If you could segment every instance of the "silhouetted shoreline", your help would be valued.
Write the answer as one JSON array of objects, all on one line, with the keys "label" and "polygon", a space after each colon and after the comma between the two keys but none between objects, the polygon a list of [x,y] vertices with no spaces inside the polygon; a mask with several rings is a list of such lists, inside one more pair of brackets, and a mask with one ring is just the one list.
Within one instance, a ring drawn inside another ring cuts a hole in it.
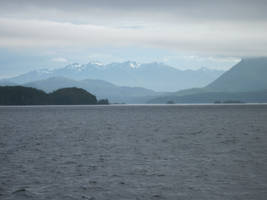
[{"label": "silhouetted shoreline", "polygon": [[20,86],[5,86],[0,88],[0,105],[108,105],[109,103],[108,99],[97,100],[97,97],[83,89],[74,87],[70,88],[62,88],[50,93],[45,93],[44,91],[33,88]]}]

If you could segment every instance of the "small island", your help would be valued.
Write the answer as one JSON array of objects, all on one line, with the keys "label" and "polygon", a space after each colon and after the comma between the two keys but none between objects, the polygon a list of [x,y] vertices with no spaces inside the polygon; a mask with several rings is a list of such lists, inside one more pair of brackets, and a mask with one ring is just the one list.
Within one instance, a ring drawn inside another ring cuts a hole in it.
[{"label": "small island", "polygon": [[215,101],[214,104],[235,104],[244,103],[244,102],[236,100],[228,100],[226,101]]},{"label": "small island", "polygon": [[51,93],[45,93],[44,91],[29,87],[17,86],[5,86],[0,88],[0,105],[99,105],[97,104],[106,105],[110,103],[107,99],[103,99],[98,101],[96,97],[92,94],[83,89],[74,87],[70,88],[65,88],[59,89]]}]

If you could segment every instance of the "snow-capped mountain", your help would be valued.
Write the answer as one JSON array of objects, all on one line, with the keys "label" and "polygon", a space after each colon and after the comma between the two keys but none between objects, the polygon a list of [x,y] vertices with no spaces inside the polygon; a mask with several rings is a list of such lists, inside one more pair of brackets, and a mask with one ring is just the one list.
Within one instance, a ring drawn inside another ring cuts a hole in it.
[{"label": "snow-capped mountain", "polygon": [[45,69],[29,72],[7,80],[18,84],[45,79],[52,77],[64,77],[76,80],[93,79],[105,80],[114,84],[123,86],[142,87],[159,91],[175,91],[188,88],[205,86],[220,76],[224,72],[219,70],[214,70],[203,68],[196,70],[180,70],[161,63],[152,63],[140,64],[133,61],[127,61],[129,62],[113,63],[105,65],[100,63],[92,62],[84,64],[73,63],[62,68],[51,70]]}]

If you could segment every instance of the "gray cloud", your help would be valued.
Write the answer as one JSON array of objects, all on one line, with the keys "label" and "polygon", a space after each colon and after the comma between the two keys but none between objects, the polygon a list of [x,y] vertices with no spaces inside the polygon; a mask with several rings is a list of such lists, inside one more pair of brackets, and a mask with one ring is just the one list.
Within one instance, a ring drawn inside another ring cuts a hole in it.
[{"label": "gray cloud", "polygon": [[76,47],[83,46],[88,46],[93,47],[100,46],[132,46],[153,47],[171,49],[178,51],[186,51],[195,54],[234,56],[242,56],[267,55],[267,39],[266,35],[267,27],[267,5],[266,0],[201,0],[197,1],[181,0],[142,0],[138,1],[126,0],[48,0],[44,1],[38,0],[9,0],[0,2],[0,47],[36,47],[72,46]]},{"label": "gray cloud", "polygon": [[1,12],[6,14],[17,15],[14,13],[22,13],[25,11],[34,11],[34,9],[41,10],[50,10],[56,12],[66,12],[69,14],[80,14],[86,16],[90,16],[90,14],[103,14],[107,16],[125,17],[129,16],[134,17],[138,13],[140,17],[152,17],[156,15],[174,17],[175,19],[194,20],[267,20],[267,5],[266,0],[201,0],[197,1],[181,0],[106,0],[48,0],[45,1],[41,0],[8,0],[6,1],[1,1],[0,6]]},{"label": "gray cloud", "polygon": [[186,51],[199,54],[243,56],[256,55],[266,55],[267,41],[265,31],[266,23],[263,27],[261,23],[257,24],[239,24],[238,26],[231,24],[224,23],[194,24],[181,24],[181,29],[165,27],[163,30],[155,28],[139,29],[127,29],[115,28],[107,26],[102,26],[83,24],[77,24],[56,22],[50,21],[0,18],[0,46],[41,47],[55,47],[59,46],[76,47],[84,47],[88,46],[92,47],[119,46],[130,46],[153,47],[177,50],[178,51]]}]

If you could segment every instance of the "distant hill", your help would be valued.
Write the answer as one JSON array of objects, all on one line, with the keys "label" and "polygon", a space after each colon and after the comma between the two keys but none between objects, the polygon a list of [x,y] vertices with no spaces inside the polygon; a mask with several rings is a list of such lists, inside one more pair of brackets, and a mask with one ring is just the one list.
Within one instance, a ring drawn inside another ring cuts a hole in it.
[{"label": "distant hill", "polygon": [[0,80],[0,86],[12,86],[19,85],[15,83],[8,80]]},{"label": "distant hill", "polygon": [[47,79],[38,81],[30,82],[23,85],[27,87],[31,87],[43,90],[47,92],[52,92],[60,88],[69,87],[75,87],[82,88],[93,94],[97,96],[97,98],[103,99],[108,98],[111,102],[124,103],[144,103],[151,98],[156,97],[162,94],[151,90],[139,87],[124,87],[115,85],[106,81],[89,79],[78,81],[63,77],[52,77]]},{"label": "distant hill", "polygon": [[247,58],[242,60],[238,64],[234,66],[228,71],[223,74],[217,79],[209,84],[205,87],[199,88],[195,88],[183,90],[158,97],[149,101],[151,103],[164,103],[170,101],[178,103],[211,103],[215,101],[230,101],[257,102],[267,102],[266,96],[267,86],[267,58]]},{"label": "distant hill", "polygon": [[53,77],[64,77],[75,80],[94,79],[107,81],[113,84],[130,87],[139,87],[151,89],[155,91],[175,91],[195,87],[203,87],[220,76],[225,71],[203,68],[196,70],[180,70],[161,63],[152,63],[140,64],[128,61],[129,62],[117,63],[113,63],[105,65],[98,63],[90,63],[82,65],[77,63],[72,64],[62,68],[51,70],[47,69],[43,69],[29,72],[6,80],[19,84],[24,84],[28,82],[32,82],[50,78]]},{"label": "distant hill", "polygon": [[81,88],[80,85],[79,81],[77,81],[69,79],[62,77],[54,77],[50,78],[42,80],[30,82],[23,84],[22,85],[26,87],[30,87],[42,90],[49,93],[61,88],[76,87]]},{"label": "distant hill", "polygon": [[267,58],[265,57],[263,58],[251,58],[243,59],[236,65],[222,75],[217,79],[205,87],[206,90],[216,91],[231,92],[237,92],[256,91],[263,90],[267,89]]},{"label": "distant hill", "polygon": [[226,102],[234,102],[255,103],[267,103],[267,90],[263,90],[265,91],[251,92],[206,92],[200,93],[181,96],[164,96],[153,99],[147,102],[150,103],[156,104],[159,103],[166,103],[170,102],[187,104],[194,103],[205,103]]},{"label": "distant hill", "polygon": [[[95,96],[80,88],[66,88],[60,89],[48,94],[43,91],[34,88],[18,86],[0,86],[0,105],[84,105],[97,104],[98,102]],[[101,100],[101,105],[103,102]]]},{"label": "distant hill", "polygon": [[50,103],[56,105],[80,105],[93,104],[97,104],[97,100],[96,97],[85,90],[80,88],[76,88],[74,87],[72,88],[65,88],[59,89],[53,92],[48,94],[48,95],[50,99]]},{"label": "distant hill", "polygon": [[44,92],[43,91],[32,88],[30,88],[19,86],[0,86],[0,105],[40,105],[49,104],[49,102],[48,95]]}]

